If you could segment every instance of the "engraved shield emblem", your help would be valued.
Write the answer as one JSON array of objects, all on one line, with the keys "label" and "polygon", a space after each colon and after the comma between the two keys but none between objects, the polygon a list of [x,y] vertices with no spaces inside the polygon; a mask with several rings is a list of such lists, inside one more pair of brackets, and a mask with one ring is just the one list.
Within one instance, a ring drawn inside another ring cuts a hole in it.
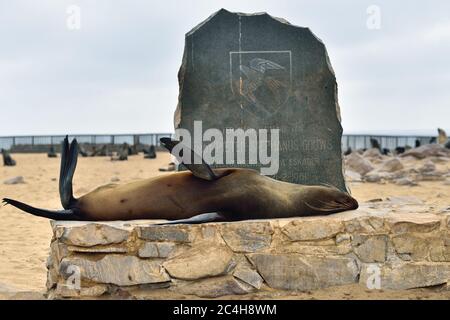
[{"label": "engraved shield emblem", "polygon": [[265,118],[274,114],[287,102],[291,88],[292,76],[292,70],[291,51],[244,51],[236,52],[232,51],[230,54],[230,80],[231,90],[240,103],[241,108],[260,118]]}]

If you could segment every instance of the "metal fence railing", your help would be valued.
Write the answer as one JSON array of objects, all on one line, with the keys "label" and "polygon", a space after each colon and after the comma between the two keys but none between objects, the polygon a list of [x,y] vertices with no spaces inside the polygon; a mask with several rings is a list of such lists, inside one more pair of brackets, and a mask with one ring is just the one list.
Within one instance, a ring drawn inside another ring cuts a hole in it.
[{"label": "metal fence railing", "polygon": [[[84,144],[84,143],[96,145],[104,144],[115,145],[119,145],[127,142],[129,145],[140,144],[160,146],[159,138],[164,137],[171,137],[172,133],[155,133],[153,134],[113,134],[109,135],[105,134],[97,135],[84,134],[74,135],[69,135],[69,139],[76,138],[79,143]],[[0,137],[0,148],[5,149],[9,149],[21,146],[26,146],[30,149],[38,150],[40,146],[60,145],[65,136],[63,135],[35,135],[31,136],[14,136]]]},{"label": "metal fence railing", "polygon": [[386,148],[392,150],[398,147],[407,147],[405,146],[415,147],[417,140],[422,145],[430,143],[434,137],[430,136],[395,136],[373,135],[342,135],[342,150],[345,151],[349,147],[353,150],[371,148],[371,139],[377,140],[381,148]]},{"label": "metal fence railing", "polygon": [[[393,136],[371,135],[358,135],[346,134],[342,136],[342,150],[345,151],[349,146],[353,150],[367,148],[371,147],[370,139],[376,139],[382,148],[394,149],[397,147],[414,146],[418,139],[421,145],[429,143],[433,137],[429,136]],[[154,133],[150,134],[107,134],[95,135],[89,134],[69,135],[69,139],[76,138],[79,143],[84,143],[97,145],[104,144],[117,145],[127,143],[131,145],[136,144],[154,145],[159,146],[159,139],[162,137],[169,137],[173,135],[172,133]],[[14,136],[0,137],[0,148],[7,149],[12,149],[23,152],[34,151],[41,151],[43,147],[51,145],[59,145],[64,138],[64,135],[33,135],[29,136]],[[28,148],[20,148],[20,146],[25,146]]]}]

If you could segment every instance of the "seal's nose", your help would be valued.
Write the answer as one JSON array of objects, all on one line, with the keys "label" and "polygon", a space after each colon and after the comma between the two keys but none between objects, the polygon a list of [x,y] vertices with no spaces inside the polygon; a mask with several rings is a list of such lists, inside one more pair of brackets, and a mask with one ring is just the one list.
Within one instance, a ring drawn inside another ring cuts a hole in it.
[{"label": "seal's nose", "polygon": [[356,210],[359,206],[359,205],[356,199],[350,196],[349,196],[347,200],[347,203],[346,203],[350,211],[351,210]]}]

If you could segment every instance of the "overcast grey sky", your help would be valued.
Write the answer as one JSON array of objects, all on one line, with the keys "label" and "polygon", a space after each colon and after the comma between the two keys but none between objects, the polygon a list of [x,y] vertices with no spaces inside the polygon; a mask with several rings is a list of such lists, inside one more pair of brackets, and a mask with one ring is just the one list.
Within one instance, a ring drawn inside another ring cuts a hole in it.
[{"label": "overcast grey sky", "polygon": [[[173,130],[173,115],[177,102],[178,91],[177,74],[183,52],[185,33],[219,9],[244,12],[265,12],[284,18],[293,24],[309,27],[325,43],[337,77],[344,132],[392,131],[433,132],[439,126],[450,129],[450,1],[320,1],[276,0],[234,1],[166,0],[162,1],[44,0],[13,1],[0,0],[0,135],[31,134],[169,132]],[[68,15],[66,11],[71,4],[81,8],[81,30],[69,30],[66,25]],[[371,5],[378,5],[381,11],[381,27],[378,31],[367,28],[367,8]]]}]

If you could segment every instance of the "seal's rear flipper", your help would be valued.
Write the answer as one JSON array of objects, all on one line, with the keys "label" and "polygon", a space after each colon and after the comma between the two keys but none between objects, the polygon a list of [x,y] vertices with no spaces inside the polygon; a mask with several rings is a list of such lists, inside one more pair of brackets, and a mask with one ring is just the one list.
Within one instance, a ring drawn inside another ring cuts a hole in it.
[{"label": "seal's rear flipper", "polygon": [[72,185],[72,180],[77,163],[78,149],[78,145],[76,139],[74,139],[69,147],[68,138],[66,135],[62,145],[59,190],[61,202],[65,210],[57,210],[55,211],[37,208],[31,206],[16,200],[6,198],[2,199],[5,204],[9,204],[17,208],[33,215],[47,218],[55,220],[83,220],[82,216],[75,206],[76,200],[73,196]]},{"label": "seal's rear flipper", "polygon": [[54,211],[43,209],[33,207],[21,202],[12,199],[4,198],[3,201],[4,205],[9,204],[17,208],[33,215],[55,220],[81,220],[79,215],[75,212],[77,211],[72,209],[66,210],[58,210]]},{"label": "seal's rear flipper", "polygon": [[[173,154],[172,151],[174,147],[180,143],[180,141],[174,140],[170,138],[161,138],[160,141],[162,145],[166,148],[177,158],[178,162],[184,165],[187,169],[191,171],[193,175],[201,179],[211,181],[219,179],[221,176],[217,175],[205,161],[197,154],[192,150],[185,145],[183,147],[179,154]],[[191,158],[190,156],[191,163],[189,164],[185,163],[182,158],[183,156],[183,150],[191,152]]]},{"label": "seal's rear flipper", "polygon": [[163,223],[155,224],[158,225],[163,225],[184,224],[198,224],[210,222],[218,222],[225,221],[225,220],[224,216],[219,213],[213,212],[215,213],[207,213],[194,216],[190,218],[186,219],[175,220]]},{"label": "seal's rear flipper", "polygon": [[72,181],[76,166],[77,162],[78,154],[78,144],[76,139],[73,139],[69,147],[68,136],[66,136],[62,144],[61,159],[60,175],[59,182],[59,190],[61,203],[64,209],[70,209],[76,200],[73,196]]}]

